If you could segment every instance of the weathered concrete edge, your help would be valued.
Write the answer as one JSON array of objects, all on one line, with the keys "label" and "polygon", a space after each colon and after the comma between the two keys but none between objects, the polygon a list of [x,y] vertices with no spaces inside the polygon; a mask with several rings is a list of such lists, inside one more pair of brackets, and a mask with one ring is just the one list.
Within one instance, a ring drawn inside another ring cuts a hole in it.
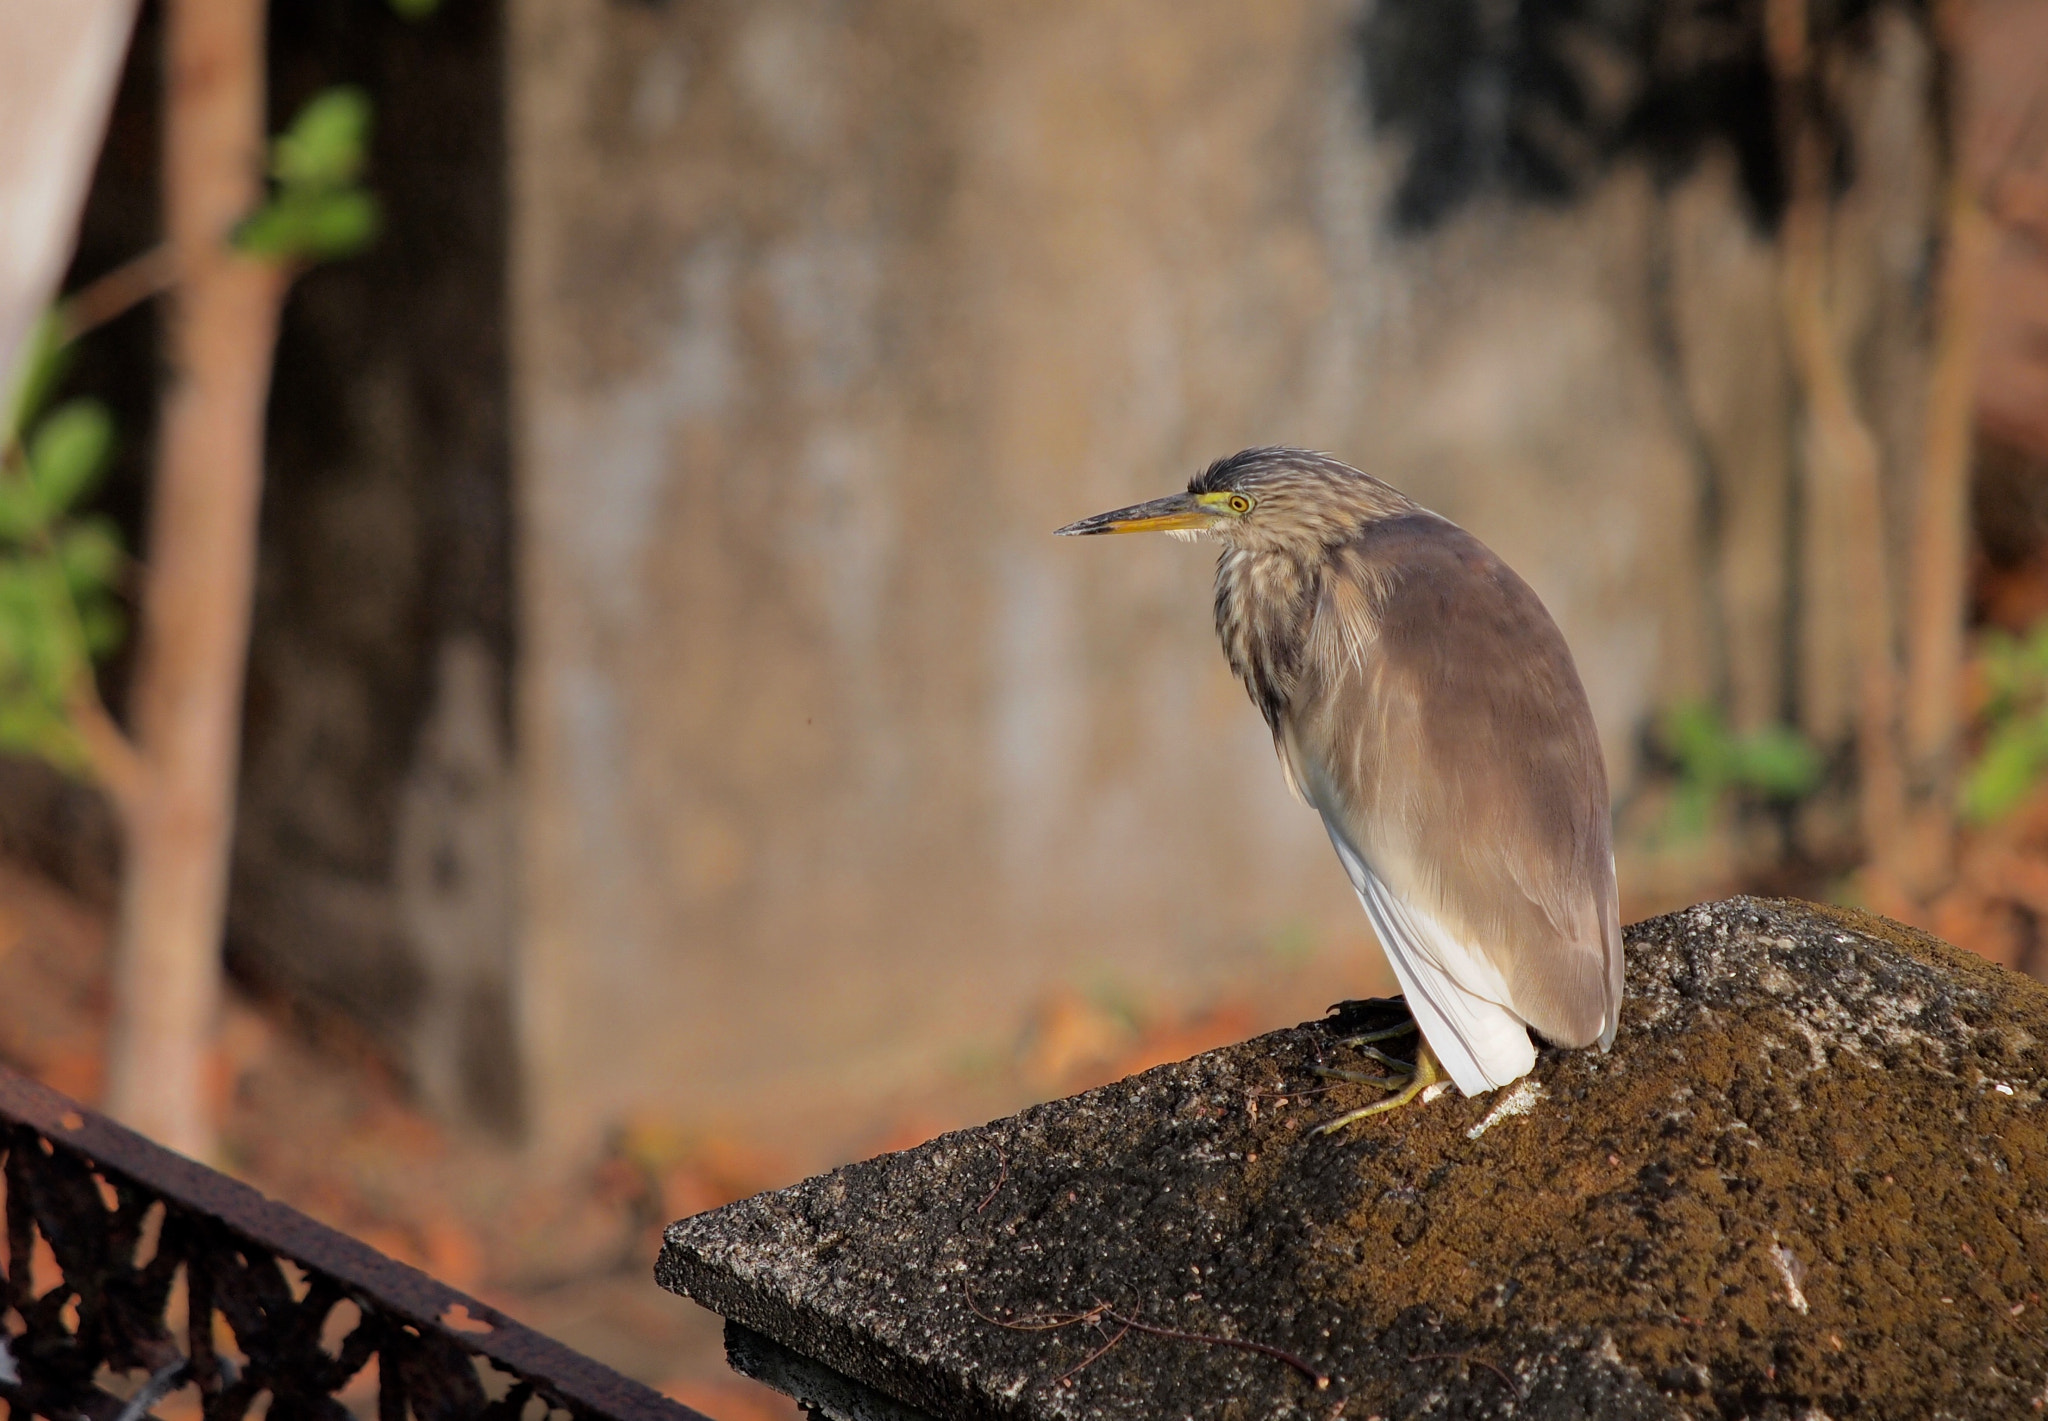
[{"label": "weathered concrete edge", "polygon": [[[949,1421],[1013,1421],[1041,1414],[1032,1401],[1030,1379],[981,1368],[960,1371],[950,1350],[906,1327],[871,1333],[849,1325],[813,1300],[800,1301],[786,1294],[752,1262],[735,1257],[750,1251],[745,1243],[721,1242],[707,1248],[697,1223],[772,1197],[772,1192],[670,1223],[655,1271],[660,1286],[691,1299],[736,1325],[898,1403]],[[1471,1413],[1513,1415],[1516,1402],[1526,1402],[1570,1375],[1591,1372],[1609,1376],[1609,1385],[1639,1408],[1628,1415],[1681,1415],[1637,1369],[1615,1359],[1607,1338],[1571,1329],[1552,1331],[1519,1329],[1490,1338],[1510,1370],[1522,1372],[1520,1398],[1497,1393],[1493,1375],[1474,1369],[1433,1382],[1428,1390],[1482,1409]],[[1099,1095],[1129,1090],[1150,1076],[1183,1073],[1208,1052],[1077,1094],[1033,1105],[1007,1117],[948,1133],[917,1147],[918,1152],[985,1148],[989,1132],[1026,1132],[1041,1113],[1068,1109]],[[1220,1050],[1257,1050],[1261,1041],[1294,1037],[1298,1026],[1261,1034]],[[1405,1318],[1388,1335],[1407,1330]]]},{"label": "weathered concrete edge", "polygon": [[[785,1294],[756,1267],[734,1258],[744,1247],[726,1241],[706,1249],[706,1238],[694,1225],[731,1210],[741,1210],[784,1191],[767,1191],[716,1210],[670,1222],[655,1269],[656,1283],[736,1324],[907,1406],[925,1409],[946,1421],[1015,1421],[1035,1414],[1024,1392],[981,1370],[959,1372],[945,1347],[920,1344],[915,1334],[902,1328],[886,1334],[859,1330],[816,1305]],[[1635,1368],[1613,1360],[1603,1339],[1560,1330],[1496,1339],[1539,1369],[1524,1385],[1553,1368],[1581,1368],[1613,1373],[1617,1385],[1651,1403],[1667,1401]],[[1044,1112],[1068,1109],[1099,1095],[1128,1090],[1150,1077],[1182,1073],[1207,1052],[1072,1095],[1028,1106],[1015,1114],[943,1134],[915,1148],[920,1152],[984,1146],[991,1131],[1008,1135],[1025,1130]],[[1257,1051],[1261,1042],[1290,1039],[1311,1022],[1269,1031],[1219,1049]],[[1487,1401],[1490,1387],[1467,1376],[1463,1385],[1452,1383],[1436,1388],[1447,1395]],[[1870,936],[1866,921],[1899,931],[1901,926],[1847,910],[1846,929]],[[799,1187],[869,1162],[857,1161],[791,1187]],[[1693,910],[1684,909],[1629,925],[1637,929]],[[1916,934],[1917,939],[1947,949],[1939,940]]]},{"label": "weathered concrete edge", "polygon": [[[951,1365],[951,1355],[939,1346],[921,1346],[907,1328],[888,1335],[860,1331],[816,1307],[785,1296],[753,1269],[738,1267],[725,1255],[739,1251],[732,1247],[706,1249],[693,1225],[724,1210],[716,1210],[669,1223],[654,1272],[657,1283],[726,1319],[836,1371],[905,1406],[922,1409],[948,1421],[1011,1421],[1034,1414],[1026,1398],[1028,1378],[1010,1378],[1007,1387],[979,1368],[962,1372]],[[1030,1106],[1012,1116],[946,1133],[915,1148],[921,1151],[968,1146],[988,1132],[1025,1127],[1036,1114],[1123,1087],[1152,1074],[1176,1072],[1186,1063],[1171,1063],[1077,1095]],[[741,1209],[754,1201],[742,1199],[724,1209]],[[1292,1029],[1251,1037],[1246,1045]],[[767,1191],[753,1200],[765,1199],[781,1191]]]},{"label": "weathered concrete edge", "polygon": [[[941,1348],[923,1345],[914,1330],[896,1327],[870,1333],[847,1326],[812,1299],[801,1303],[751,1266],[743,1279],[733,1265],[747,1248],[730,1243],[705,1249],[692,1226],[707,1216],[672,1223],[656,1274],[662,1285],[886,1395],[954,1421],[1003,1421],[1035,1413],[1027,1399],[1002,1385],[1012,1379],[998,1371],[955,1371]],[[1737,897],[1630,924],[1631,940],[1708,906],[1726,910],[1794,910],[1827,918],[1844,932],[1891,949],[1970,994],[1996,966],[1921,931],[1857,909],[1789,900]],[[1493,1339],[1544,1373],[1554,1367],[1611,1370],[1626,1391],[1642,1390],[1638,1404],[1672,1406],[1633,1366],[1614,1364],[1599,1338],[1562,1330]],[[991,1134],[1010,1135],[1028,1128],[1040,1111],[1068,1108],[1099,1093],[1127,1089],[1153,1075],[1185,1072],[1188,1062],[1173,1063],[1062,1101],[1046,1102],[1000,1120],[954,1132],[919,1147],[920,1151],[985,1147]],[[1301,1028],[1284,1028],[1223,1049],[1256,1050],[1260,1041],[1288,1036]],[[1436,1389],[1484,1403],[1485,1386],[1472,1391],[1469,1384]]]},{"label": "weathered concrete edge", "polygon": [[736,1322],[726,1322],[725,1341],[728,1363],[735,1372],[764,1384],[797,1401],[808,1413],[829,1421],[938,1421],[925,1412],[916,1410]]}]

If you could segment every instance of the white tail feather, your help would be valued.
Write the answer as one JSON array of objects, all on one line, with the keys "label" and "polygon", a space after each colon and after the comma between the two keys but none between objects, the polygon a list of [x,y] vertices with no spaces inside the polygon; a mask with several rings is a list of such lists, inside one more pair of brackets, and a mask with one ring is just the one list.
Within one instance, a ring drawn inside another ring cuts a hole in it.
[{"label": "white tail feather", "polygon": [[1467,1097],[1502,1086],[1528,1073],[1535,1063],[1535,1051],[1527,1027],[1510,1009],[1472,989],[1490,987],[1506,995],[1497,970],[1446,931],[1432,916],[1394,895],[1325,816],[1325,826],[1384,949],[1426,1042]]}]

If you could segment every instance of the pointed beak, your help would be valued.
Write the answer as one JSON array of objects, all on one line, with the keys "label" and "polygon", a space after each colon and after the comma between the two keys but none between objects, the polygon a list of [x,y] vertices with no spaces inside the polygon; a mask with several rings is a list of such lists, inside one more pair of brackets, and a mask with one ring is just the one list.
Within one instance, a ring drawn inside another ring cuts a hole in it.
[{"label": "pointed beak", "polygon": [[1153,531],[1165,532],[1207,529],[1219,515],[1197,501],[1192,494],[1183,492],[1136,505],[1089,517],[1055,530],[1058,536],[1131,533]]}]

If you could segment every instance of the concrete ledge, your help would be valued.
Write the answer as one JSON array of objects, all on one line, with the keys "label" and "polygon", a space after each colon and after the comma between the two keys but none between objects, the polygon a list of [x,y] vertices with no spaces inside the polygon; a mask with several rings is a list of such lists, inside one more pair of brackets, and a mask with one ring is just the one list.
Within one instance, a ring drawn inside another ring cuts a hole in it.
[{"label": "concrete ledge", "polygon": [[734,1371],[771,1387],[798,1401],[808,1415],[818,1421],[935,1421],[929,1415],[894,1400],[736,1322],[728,1321],[725,1326],[727,1360]]},{"label": "concrete ledge", "polygon": [[1598,1417],[2021,1416],[2048,1405],[2048,989],[1885,920],[1805,904],[1733,899],[1631,927],[1627,1010],[1614,1053],[1545,1052],[1527,1088],[1437,1101],[1324,1138],[1312,1126],[1372,1097],[1365,1087],[1324,1088],[1313,1067],[1355,1064],[1330,1020],[1275,1033],[672,1224],[656,1274],[663,1285],[866,1387],[948,1421],[985,1418]]}]

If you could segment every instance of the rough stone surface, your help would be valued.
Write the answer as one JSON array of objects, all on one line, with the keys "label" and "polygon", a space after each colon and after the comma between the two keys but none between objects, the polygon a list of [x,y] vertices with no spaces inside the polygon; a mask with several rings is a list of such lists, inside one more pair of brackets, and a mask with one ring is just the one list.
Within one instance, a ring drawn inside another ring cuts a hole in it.
[{"label": "rough stone surface", "polygon": [[[1324,1137],[1309,1128],[1368,1098],[1367,1087],[1318,1088],[1318,1064],[1357,1064],[1330,1020],[1268,1035],[673,1224],[657,1272],[662,1285],[940,1418],[1595,1417],[2023,1416],[2048,1406],[2048,989],[1920,934],[1847,910],[1736,898],[1630,928],[1628,1002],[1613,1054],[1546,1050],[1530,1093],[1444,1099]],[[1046,1326],[1103,1305],[1149,1326],[1284,1348],[1330,1379],[1324,1389],[1266,1353],[1133,1331],[1109,1320]]]}]

